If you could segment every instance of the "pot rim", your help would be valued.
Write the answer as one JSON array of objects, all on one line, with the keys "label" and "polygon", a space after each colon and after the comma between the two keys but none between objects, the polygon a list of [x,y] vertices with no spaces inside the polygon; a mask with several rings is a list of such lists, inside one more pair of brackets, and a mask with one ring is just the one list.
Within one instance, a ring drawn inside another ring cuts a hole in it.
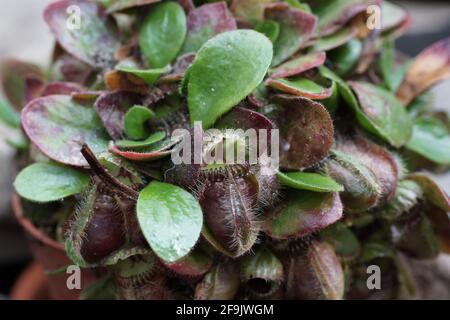
[{"label": "pot rim", "polygon": [[31,235],[34,238],[48,246],[60,251],[66,252],[65,251],[63,244],[59,243],[53,239],[52,239],[42,231],[40,230],[27,218],[24,215],[21,199],[17,193],[13,192],[11,200],[13,212],[20,225],[25,229],[27,233]]}]

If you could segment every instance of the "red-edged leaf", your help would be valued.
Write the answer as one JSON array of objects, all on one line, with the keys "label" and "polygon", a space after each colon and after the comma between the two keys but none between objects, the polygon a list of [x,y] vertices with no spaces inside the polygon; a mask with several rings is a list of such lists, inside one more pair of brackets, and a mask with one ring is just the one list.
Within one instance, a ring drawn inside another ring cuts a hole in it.
[{"label": "red-edged leaf", "polygon": [[237,28],[235,20],[229,11],[226,2],[218,2],[209,4],[205,4],[197,8],[190,11],[187,18],[187,26],[188,30],[183,49],[182,50],[183,53],[190,53],[195,52],[208,40],[214,36],[223,32],[228,31],[236,30]]},{"label": "red-edged leaf", "polygon": [[179,57],[175,63],[173,67],[173,70],[168,74],[161,77],[158,81],[158,83],[170,83],[180,81],[182,80],[185,74],[185,73],[194,60],[196,55],[193,53],[188,53]]},{"label": "red-edged leaf", "polygon": [[396,36],[399,36],[403,30],[406,30],[407,26],[411,23],[411,14],[407,10],[402,7],[388,1],[384,1],[382,8],[382,29],[383,33],[388,33],[390,34],[395,33]]},{"label": "red-edged leaf", "polygon": [[270,73],[271,78],[285,78],[297,75],[302,73],[306,71],[317,67],[323,65],[326,59],[326,55],[325,52],[316,52],[302,55],[301,55],[286,62],[276,68],[271,70]]},{"label": "red-edged leaf", "polygon": [[383,139],[396,147],[402,146],[408,142],[411,137],[413,124],[410,117],[403,106],[390,91],[367,82],[361,82],[351,81],[349,84],[356,94],[360,107],[356,107],[356,113],[359,123],[367,130]]},{"label": "red-edged leaf", "polygon": [[343,212],[343,207],[338,193],[315,193],[317,192],[291,190],[281,204],[270,211],[264,227],[266,234],[275,239],[299,238],[321,230],[341,219]]},{"label": "red-edged leaf", "polygon": [[252,23],[256,21],[260,21],[264,19],[264,12],[265,6],[269,4],[274,2],[274,0],[232,0],[231,7],[230,7],[235,17],[240,21],[248,22]]},{"label": "red-edged leaf", "polygon": [[314,44],[312,48],[315,51],[328,51],[339,47],[345,44],[356,36],[358,31],[357,28],[351,27],[346,27],[328,36],[322,37],[317,40]]},{"label": "red-edged leaf", "polygon": [[269,131],[275,128],[275,124],[269,119],[263,115],[255,111],[241,107],[235,107],[234,109],[219,119],[215,125],[215,128],[224,129],[232,128],[237,129],[241,129],[245,131],[249,129],[256,129],[254,130],[264,129]]},{"label": "red-edged leaf", "polygon": [[276,66],[283,62],[304,46],[313,35],[317,23],[317,19],[315,16],[300,10],[291,8],[287,3],[275,3],[266,7],[265,15],[266,19],[270,19],[279,23],[280,27],[280,32],[278,37],[274,44],[274,55],[272,65]]},{"label": "red-edged leaf", "polygon": [[397,92],[397,95],[404,104],[407,105],[423,92],[440,81],[450,78],[450,37],[434,44],[420,53],[415,59],[409,69],[403,82]]},{"label": "red-edged leaf", "polygon": [[342,27],[354,17],[358,14],[367,10],[370,5],[380,5],[381,0],[335,0],[333,1],[317,1],[312,4],[312,11],[319,19],[318,25],[317,27],[319,36],[330,35]]},{"label": "red-edged leaf", "polygon": [[178,2],[183,8],[186,12],[188,12],[194,9],[195,7],[193,0],[178,0]]},{"label": "red-edged leaf", "polygon": [[42,94],[42,96],[58,95],[70,95],[74,93],[79,93],[87,90],[82,86],[76,83],[66,82],[54,82],[49,84],[48,84],[45,88]]},{"label": "red-edged leaf", "polygon": [[172,151],[171,149],[176,143],[176,141],[166,140],[156,144],[147,150],[143,147],[141,151],[127,150],[120,150],[113,142],[109,146],[109,151],[126,159],[136,161],[148,161],[160,159],[170,155]]},{"label": "red-edged leaf", "polygon": [[332,87],[331,88],[332,83],[330,82],[328,87],[324,87],[313,81],[309,79],[303,78],[292,79],[294,80],[280,79],[268,79],[265,84],[278,90],[295,96],[304,97],[310,99],[319,100],[323,100],[328,98],[332,96],[333,92]]},{"label": "red-edged leaf", "polygon": [[439,208],[447,212],[450,212],[450,198],[444,190],[440,188],[440,186],[431,178],[425,175],[421,174],[412,174],[407,177],[407,180],[412,180],[419,184],[422,189],[427,200]]}]

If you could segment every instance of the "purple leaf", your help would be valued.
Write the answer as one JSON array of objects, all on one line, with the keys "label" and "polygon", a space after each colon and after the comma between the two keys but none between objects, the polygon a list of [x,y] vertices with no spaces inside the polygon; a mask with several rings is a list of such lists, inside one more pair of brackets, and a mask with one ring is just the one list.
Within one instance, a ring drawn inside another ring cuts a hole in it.
[{"label": "purple leaf", "polygon": [[291,8],[287,3],[276,3],[271,5],[267,6],[265,13],[266,19],[270,19],[279,23],[280,27],[280,32],[278,37],[274,44],[274,55],[272,65],[277,66],[295,53],[303,47],[313,35],[317,23],[317,19],[315,16],[299,10]]},{"label": "purple leaf", "polygon": [[185,74],[185,73],[194,60],[196,55],[193,53],[188,53],[178,57],[178,58],[173,67],[173,70],[168,74],[161,77],[158,82],[161,83],[170,83],[180,81],[182,80]]},{"label": "purple leaf", "polygon": [[78,166],[86,166],[87,163],[80,151],[83,144],[87,144],[96,154],[106,151],[108,143],[108,137],[103,128],[100,120],[92,107],[82,105],[72,100],[70,96],[58,95],[54,95],[36,99],[29,103],[22,112],[22,125],[27,135],[34,145],[43,153],[50,158],[58,162],[69,165]]},{"label": "purple leaf", "polygon": [[178,2],[183,8],[186,12],[188,12],[194,9],[195,7],[193,0],[178,0]]},{"label": "purple leaf", "polygon": [[332,146],[334,139],[334,129],[331,117],[325,108],[321,104],[305,98],[286,95],[278,95],[273,98],[273,102],[280,104],[280,109],[271,114],[266,115],[271,119],[273,119],[280,129],[280,162],[282,167],[294,170],[302,170],[325,158],[328,154]]},{"label": "purple leaf", "polygon": [[140,105],[144,97],[135,93],[120,91],[116,91],[114,92],[105,92],[99,97],[95,103],[95,108],[104,126],[112,139],[117,140],[124,138],[123,128],[125,115],[128,110],[135,105]]},{"label": "purple leaf", "polygon": [[55,82],[48,84],[45,88],[42,94],[42,96],[60,95],[72,95],[72,93],[79,93],[87,90],[86,89],[86,88],[76,83],[66,82]]},{"label": "purple leaf", "polygon": [[214,36],[223,32],[235,30],[237,29],[236,22],[232,15],[228,10],[226,2],[215,2],[217,3],[205,4],[189,12],[187,19],[187,23],[188,31],[182,52],[183,53],[188,53],[195,52],[208,40]]},{"label": "purple leaf", "polygon": [[[44,18],[61,46],[69,53],[92,66],[104,69],[111,68],[114,62],[114,55],[120,44],[114,35],[101,8],[91,1],[83,0],[61,0],[50,4],[45,10]],[[72,21],[71,16],[67,13],[70,6],[75,6],[79,8],[81,16],[80,24],[76,25],[77,21]],[[70,29],[68,25],[69,22],[74,22]]]},{"label": "purple leaf", "polygon": [[91,66],[68,54],[63,54],[58,56],[52,65],[51,76],[53,80],[72,82],[82,84],[86,84],[90,77],[93,73],[93,70]]}]

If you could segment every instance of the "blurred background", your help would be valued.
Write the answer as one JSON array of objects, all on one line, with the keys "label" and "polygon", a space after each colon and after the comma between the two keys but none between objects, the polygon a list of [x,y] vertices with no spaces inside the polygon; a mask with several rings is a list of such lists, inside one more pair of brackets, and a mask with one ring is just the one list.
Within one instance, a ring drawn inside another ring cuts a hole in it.
[{"label": "blurred background", "polygon": [[[42,17],[43,8],[52,0],[2,0],[0,10],[0,59],[7,57],[13,57],[46,66],[49,61],[53,44],[53,39]],[[0,124],[0,265],[0,296],[8,293],[13,282],[30,260],[29,252],[20,229],[12,217],[10,206],[10,196],[12,180],[12,172],[13,150],[4,142],[4,138],[12,136],[12,132]],[[450,36],[450,1],[393,1],[411,10],[413,20],[413,24],[407,35],[398,40],[397,44],[399,49],[410,56],[414,56],[424,48],[438,40]],[[450,111],[450,100],[448,96],[450,89],[450,80],[433,89],[436,109]],[[441,271],[450,277],[450,258],[441,256]],[[445,190],[450,194],[450,175],[438,177],[438,181]]]}]

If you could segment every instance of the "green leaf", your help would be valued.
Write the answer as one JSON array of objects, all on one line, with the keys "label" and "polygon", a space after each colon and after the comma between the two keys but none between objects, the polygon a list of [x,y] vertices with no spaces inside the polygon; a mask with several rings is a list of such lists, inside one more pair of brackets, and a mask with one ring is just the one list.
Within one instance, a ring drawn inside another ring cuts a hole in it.
[{"label": "green leaf", "polygon": [[85,189],[89,182],[89,176],[85,173],[79,170],[58,164],[54,163],[37,163],[29,166],[20,172],[14,183],[14,187],[21,197],[34,202],[49,202],[59,200],[80,193]]},{"label": "green leaf", "polygon": [[320,100],[326,99],[332,96],[333,92],[331,88],[332,82],[328,81],[327,85],[330,87],[326,87],[320,83],[311,80],[306,78],[297,77],[290,80],[284,79],[270,79],[266,81],[267,85],[281,91],[292,95],[304,97],[309,99]]},{"label": "green leaf", "polygon": [[395,254],[394,249],[384,243],[368,242],[363,246],[361,255],[360,260],[363,262],[369,262],[375,259],[380,258],[392,258]]},{"label": "green leaf", "polygon": [[112,276],[109,274],[104,277],[97,280],[86,288],[84,288],[80,294],[80,300],[115,300],[116,294],[116,287]]},{"label": "green leaf", "polygon": [[6,139],[5,141],[10,147],[23,151],[28,149],[29,147],[29,140],[21,133],[23,132],[19,132],[18,136]]},{"label": "green leaf", "polygon": [[383,48],[380,54],[379,65],[382,75],[384,79],[385,86],[390,90],[394,92],[398,89],[404,78],[408,69],[409,69],[410,63],[404,63],[396,66],[395,56],[396,52],[395,46],[395,42],[391,39],[387,39],[384,43]]},{"label": "green leaf", "polygon": [[320,237],[333,246],[335,250],[338,255],[344,258],[350,259],[354,258],[358,256],[361,250],[361,246],[359,241],[355,234],[349,229],[351,228],[346,227],[344,223],[339,222],[325,229],[321,232]]},{"label": "green leaf", "polygon": [[424,118],[420,118],[415,121],[411,138],[406,146],[407,149],[411,150],[436,163],[446,165],[450,165],[450,133],[446,126],[443,123],[436,119]]},{"label": "green leaf", "polygon": [[284,276],[283,266],[280,260],[266,247],[262,247],[257,250],[256,253],[248,255],[243,257],[241,261],[241,270],[242,278],[246,281],[253,279],[258,278],[262,279],[266,281],[280,282]]},{"label": "green leaf", "polygon": [[315,44],[314,44],[310,50],[317,51],[328,51],[339,47],[345,44],[356,36],[357,32],[357,28],[347,27],[343,28],[331,35],[319,38]]},{"label": "green leaf", "polygon": [[328,1],[314,1],[314,5],[311,7],[313,12],[319,19],[317,30],[319,36],[328,35],[333,33],[342,27],[355,16],[360,13],[366,11],[368,6],[372,4],[376,4],[376,0],[338,0]]},{"label": "green leaf", "polygon": [[255,30],[267,36],[271,41],[273,43],[277,40],[280,32],[280,27],[278,22],[271,20],[265,20],[267,21],[262,21],[258,23],[255,27]]},{"label": "green leaf", "polygon": [[142,70],[132,66],[128,66],[125,64],[120,64],[116,66],[116,70],[126,73],[129,73],[134,75],[144,80],[147,84],[152,85],[154,85],[161,75],[166,73],[170,71],[170,66],[168,65],[164,67],[161,68]]},{"label": "green leaf", "polygon": [[20,116],[18,112],[14,110],[12,106],[4,100],[0,100],[0,120],[10,127],[15,128],[19,128],[20,126]]},{"label": "green leaf", "polygon": [[342,218],[343,210],[342,204],[338,193],[317,193],[309,191],[289,190],[284,201],[268,212],[264,227],[265,233],[271,237],[278,240],[292,238],[300,238],[321,230],[333,224],[337,221]]},{"label": "green leaf", "polygon": [[141,106],[133,106],[126,114],[124,120],[124,131],[129,138],[137,140],[144,139],[150,134],[149,128],[146,127],[147,121],[155,117],[154,112],[148,108]]},{"label": "green leaf", "polygon": [[145,19],[139,34],[139,43],[143,54],[152,68],[162,68],[169,64],[176,57],[182,46],[187,32],[186,17],[184,10],[178,3],[172,2],[165,2],[154,7],[150,13]]},{"label": "green leaf", "polygon": [[287,3],[292,7],[298,9],[302,11],[304,11],[308,13],[311,13],[311,9],[309,5],[305,3],[302,3],[298,0],[285,0],[283,1]]},{"label": "green leaf", "polygon": [[352,109],[357,110],[359,109],[358,101],[357,100],[351,89],[346,82],[342,79],[336,74],[325,66],[320,66],[319,69],[320,74],[324,77],[329,79],[333,81],[337,84],[338,88],[339,94],[349,105]]},{"label": "green leaf", "polygon": [[334,70],[338,75],[342,76],[348,74],[353,68],[357,63],[362,53],[363,47],[362,42],[357,39],[352,39],[342,46],[329,52],[328,57],[333,62]]},{"label": "green leaf", "polygon": [[298,172],[292,172],[286,173],[278,172],[277,174],[279,182],[283,185],[296,189],[313,191],[320,192],[339,192],[344,190],[343,186],[339,184],[331,178],[327,176],[321,175],[316,173]]},{"label": "green leaf", "polygon": [[138,148],[147,147],[158,142],[162,141],[166,137],[166,133],[164,132],[156,132],[150,136],[146,139],[142,141],[124,140],[120,140],[115,142],[116,146],[127,149],[128,148]]},{"label": "green leaf", "polygon": [[412,121],[405,108],[391,92],[371,84],[363,82],[351,82],[352,87],[358,93],[359,102],[349,85],[343,80],[329,69],[321,65],[319,69],[321,75],[336,82],[340,96],[355,113],[358,121],[366,130],[380,137],[396,147],[402,146],[410,139],[412,128]]},{"label": "green leaf", "polygon": [[146,239],[154,252],[163,260],[167,262],[174,262],[186,256],[192,249],[199,238],[203,222],[203,216],[201,208],[198,202],[193,195],[181,188],[170,184],[153,181],[144,189],[140,193],[137,204],[137,216],[142,231]]},{"label": "green leaf", "polygon": [[334,114],[339,104],[339,91],[337,83],[334,81],[332,81],[331,88],[330,87],[331,92],[331,96],[321,101],[321,103],[325,106],[327,110],[330,114]]},{"label": "green leaf", "polygon": [[414,124],[412,136],[409,142],[407,143],[406,148],[413,151],[430,160],[436,163],[444,165],[450,165],[450,133],[446,126],[437,119],[427,118],[417,118]]},{"label": "green leaf", "polygon": [[202,121],[205,129],[212,126],[216,120],[251,93],[262,81],[270,65],[273,53],[272,44],[264,35],[252,30],[237,30],[220,34],[206,42],[204,46],[200,49],[194,62],[189,70],[188,79],[188,104],[192,123],[196,121]]},{"label": "green leaf", "polygon": [[356,114],[359,123],[367,130],[388,142],[394,147],[398,147],[402,146],[408,142],[411,136],[412,130],[412,121],[405,108],[395,96],[387,90],[369,83],[363,82],[352,82],[349,83],[359,99],[359,107]]},{"label": "green leaf", "polygon": [[133,164],[120,157],[117,156],[109,152],[105,152],[98,155],[98,160],[103,167],[113,176],[125,185],[134,187],[139,186],[144,186],[145,182],[140,173]]}]

